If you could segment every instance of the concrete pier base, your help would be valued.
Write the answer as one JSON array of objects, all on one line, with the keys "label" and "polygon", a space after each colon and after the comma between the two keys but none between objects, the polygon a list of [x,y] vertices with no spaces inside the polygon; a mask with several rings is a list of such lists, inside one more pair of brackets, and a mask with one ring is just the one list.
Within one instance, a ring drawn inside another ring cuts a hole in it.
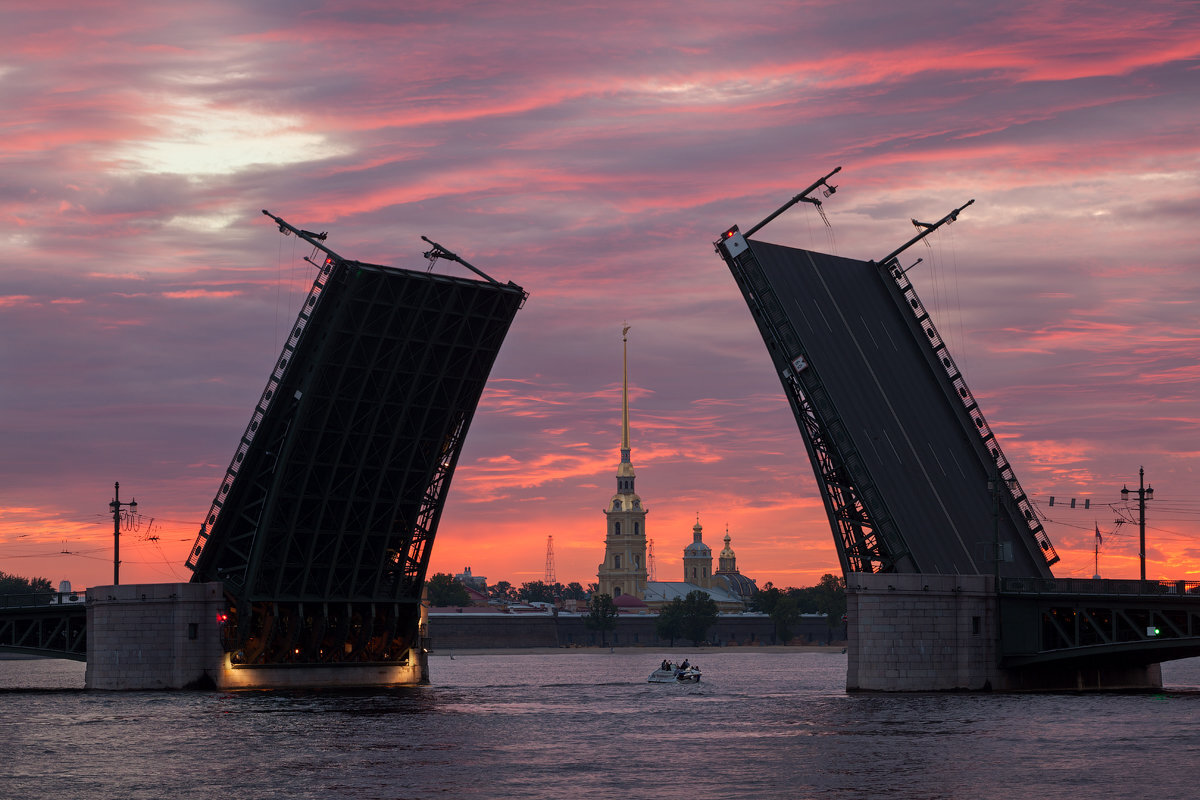
[{"label": "concrete pier base", "polygon": [[221,675],[220,689],[275,689],[308,688],[340,689],[428,684],[426,663],[423,657],[414,659],[414,653],[410,651],[410,663],[404,665],[377,663],[364,664],[229,665],[227,655]]},{"label": "concrete pier base", "polygon": [[87,662],[84,685],[90,689],[119,690],[150,689],[175,689],[218,686],[223,656],[217,615],[225,610],[221,583],[194,584],[176,583],[172,584],[137,584],[93,587],[87,590]]},{"label": "concrete pier base", "polygon": [[428,680],[427,658],[422,650],[410,649],[406,664],[364,663],[264,665],[232,665],[221,645],[221,616],[226,609],[221,583],[143,584],[93,587],[87,591],[87,661],[85,687],[102,690],[336,688],[427,684]]},{"label": "concrete pier base", "polygon": [[848,661],[846,690],[893,692],[920,691],[1098,691],[1157,689],[1162,687],[1160,665],[1129,666],[1041,665],[1004,670],[998,658],[999,639],[996,596],[993,577],[921,574],[851,573],[847,578]]}]

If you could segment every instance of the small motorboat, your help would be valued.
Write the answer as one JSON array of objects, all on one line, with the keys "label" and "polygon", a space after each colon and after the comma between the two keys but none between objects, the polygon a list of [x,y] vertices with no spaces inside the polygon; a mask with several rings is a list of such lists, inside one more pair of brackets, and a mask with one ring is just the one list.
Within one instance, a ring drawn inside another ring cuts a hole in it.
[{"label": "small motorboat", "polygon": [[674,666],[668,663],[654,671],[649,677],[648,682],[655,683],[680,683],[684,682],[699,683],[701,679],[701,671],[698,667],[691,665]]}]

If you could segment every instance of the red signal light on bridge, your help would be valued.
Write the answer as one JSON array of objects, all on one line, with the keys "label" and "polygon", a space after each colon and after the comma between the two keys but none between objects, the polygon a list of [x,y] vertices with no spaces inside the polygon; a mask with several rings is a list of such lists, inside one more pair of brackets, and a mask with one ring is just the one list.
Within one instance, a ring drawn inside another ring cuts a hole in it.
[{"label": "red signal light on bridge", "polygon": [[228,614],[224,613],[216,613],[216,622],[219,624],[223,624],[227,622],[228,618]]}]

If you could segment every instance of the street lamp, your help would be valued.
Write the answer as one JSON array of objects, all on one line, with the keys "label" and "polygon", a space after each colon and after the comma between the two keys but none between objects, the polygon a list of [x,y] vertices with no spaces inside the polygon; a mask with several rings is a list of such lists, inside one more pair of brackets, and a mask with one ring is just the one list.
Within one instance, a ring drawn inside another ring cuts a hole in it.
[{"label": "street lamp", "polygon": [[137,504],[135,499],[123,504],[119,499],[119,482],[114,482],[114,499],[110,503],[114,521],[114,556],[113,560],[114,574],[113,585],[119,585],[119,566],[120,562],[119,555],[120,511],[122,506],[127,506],[131,513],[137,513]]},{"label": "street lamp", "polygon": [[[1141,582],[1146,580],[1146,574],[1145,559],[1146,555],[1145,536],[1145,502],[1153,499],[1153,487],[1144,486],[1144,469],[1139,467],[1139,487],[1137,491],[1139,515],[1139,541],[1140,575]],[[1130,490],[1123,486],[1121,492],[1122,500],[1128,502],[1130,495]]]}]

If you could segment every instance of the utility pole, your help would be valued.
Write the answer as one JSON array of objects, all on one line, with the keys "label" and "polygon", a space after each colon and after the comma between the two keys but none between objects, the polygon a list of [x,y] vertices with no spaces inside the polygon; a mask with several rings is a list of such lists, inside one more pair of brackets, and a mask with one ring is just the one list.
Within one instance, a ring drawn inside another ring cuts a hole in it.
[{"label": "utility pole", "polygon": [[120,562],[119,553],[120,511],[122,506],[127,506],[131,513],[137,513],[137,504],[135,499],[123,504],[119,499],[119,482],[114,482],[114,499],[110,504],[110,508],[113,514],[114,526],[114,550],[113,565],[114,571],[113,586],[119,585],[119,566]]},{"label": "utility pole", "polygon": [[553,542],[553,538],[550,534],[547,540],[546,559],[545,563],[544,582],[551,587],[556,583],[556,575]]},{"label": "utility pole", "polygon": [[[1145,505],[1147,501],[1153,499],[1153,488],[1144,485],[1144,468],[1139,467],[1139,487],[1137,491],[1139,516],[1139,548],[1140,570],[1140,580],[1144,582],[1146,578],[1146,569],[1145,560],[1146,556],[1145,533]],[[1122,500],[1127,502],[1131,493],[1124,485],[1121,491]]]}]

